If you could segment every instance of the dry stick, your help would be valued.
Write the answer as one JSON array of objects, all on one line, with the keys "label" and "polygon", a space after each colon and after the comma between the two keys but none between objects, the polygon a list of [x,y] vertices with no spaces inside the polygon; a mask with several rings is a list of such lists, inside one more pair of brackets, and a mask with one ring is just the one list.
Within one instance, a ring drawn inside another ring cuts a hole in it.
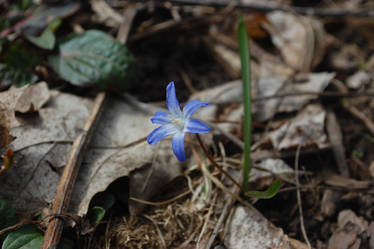
[{"label": "dry stick", "polygon": [[299,163],[299,158],[301,146],[300,144],[297,148],[295,159],[295,178],[296,184],[297,202],[299,210],[300,224],[302,232],[304,239],[307,244],[309,249],[311,249],[311,246],[308,238],[306,233],[303,216],[302,202],[301,201],[300,186],[298,173]]},{"label": "dry stick", "polygon": [[[263,3],[252,1],[248,3],[241,1],[231,1],[233,7],[246,10],[268,12],[277,10],[281,11],[292,12],[299,14],[308,15],[312,15],[322,17],[345,17],[349,16],[354,17],[374,17],[374,9],[358,9],[354,10],[340,9],[315,8],[301,7],[294,7],[277,4],[269,3],[270,2]],[[218,7],[225,7],[229,6],[228,1],[206,0],[166,0],[175,4],[190,5],[200,5]]]},{"label": "dry stick", "polygon": [[[72,192],[81,162],[84,156],[86,148],[87,148],[100,114],[103,108],[103,104],[106,97],[106,92],[100,92],[95,99],[91,113],[86,122],[80,135],[78,135],[73,144],[69,159],[66,165],[58,187],[55,203],[53,209],[53,214],[60,215],[66,212],[70,201]],[[62,233],[63,227],[63,220],[54,217],[49,223],[44,238],[42,249],[56,249]]]},{"label": "dry stick", "polygon": [[328,107],[327,114],[327,119],[326,126],[328,135],[332,149],[333,150],[335,159],[338,165],[338,168],[341,174],[346,177],[349,177],[349,172],[348,167],[346,161],[345,153],[345,149],[343,143],[343,138],[341,129],[336,117],[335,113],[329,108]]},{"label": "dry stick", "polygon": [[203,143],[199,135],[200,134],[196,134],[196,137],[199,143],[207,157],[214,167],[215,167],[222,173],[226,176],[241,190],[244,195],[246,192],[242,186],[230,175],[221,167],[223,166],[218,165],[214,160],[214,159],[211,155],[208,150]]},{"label": "dry stick", "polygon": [[344,108],[348,111],[355,117],[363,122],[366,127],[370,132],[374,137],[374,124],[372,120],[368,117],[361,111],[356,107],[350,104],[347,100],[343,100],[341,103]]},{"label": "dry stick", "polygon": [[226,221],[226,217],[228,216],[229,212],[232,208],[235,202],[235,199],[231,196],[229,196],[223,208],[223,210],[216,224],[206,246],[207,249],[212,248],[212,246],[218,234],[220,229],[225,221]]}]

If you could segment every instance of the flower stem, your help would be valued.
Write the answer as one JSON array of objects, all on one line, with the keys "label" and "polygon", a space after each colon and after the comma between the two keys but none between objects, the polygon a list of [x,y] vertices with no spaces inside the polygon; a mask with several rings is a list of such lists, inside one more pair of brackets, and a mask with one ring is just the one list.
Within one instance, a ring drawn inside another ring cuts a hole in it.
[{"label": "flower stem", "polygon": [[226,176],[241,190],[244,195],[246,192],[242,186],[228,173],[224,170],[222,166],[218,165],[214,160],[214,159],[210,153],[209,152],[207,148],[203,143],[199,135],[200,134],[196,134],[196,137],[198,141],[204,152],[208,158],[209,160],[215,168],[216,168],[222,173]]}]

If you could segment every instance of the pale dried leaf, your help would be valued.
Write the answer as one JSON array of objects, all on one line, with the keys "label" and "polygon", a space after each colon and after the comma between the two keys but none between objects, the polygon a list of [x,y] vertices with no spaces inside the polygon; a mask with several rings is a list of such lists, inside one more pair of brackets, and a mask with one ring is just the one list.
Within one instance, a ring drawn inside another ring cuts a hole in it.
[{"label": "pale dried leaf", "polygon": [[280,51],[286,63],[293,68],[306,72],[310,71],[311,67],[318,64],[323,57],[326,46],[326,42],[325,33],[323,29],[323,25],[318,20],[308,17],[297,16],[290,13],[278,11],[268,13],[267,17],[271,25],[265,25],[265,27],[271,34],[273,43]]},{"label": "pale dried leaf", "polygon": [[320,148],[327,146],[327,137],[324,130],[324,125],[326,113],[322,106],[318,104],[314,104],[306,107],[294,118],[285,122],[283,125],[276,130],[270,132],[268,136],[272,143],[275,149],[280,150],[295,147],[299,145],[305,146],[316,145]]},{"label": "pale dried leaf", "polygon": [[50,98],[50,95],[48,87],[46,82],[39,82],[41,83],[31,85],[27,85],[18,99],[15,107],[15,111],[23,113],[32,112],[39,110],[43,105],[47,103]]},{"label": "pale dried leaf", "polygon": [[311,73],[307,75],[308,81],[301,83],[297,83],[287,85],[285,89],[281,93],[296,93],[294,94],[300,93],[300,95],[298,96],[287,97],[282,100],[279,108],[279,112],[289,112],[293,111],[298,110],[311,100],[316,99],[319,95],[303,95],[303,93],[307,92],[320,93],[328,86],[330,82],[334,77],[335,73],[320,72],[322,73]]},{"label": "pale dried leaf", "polygon": [[265,170],[262,170],[254,168],[251,171],[250,182],[253,182],[260,178],[269,177],[273,176],[273,174],[282,175],[292,175],[294,174],[294,170],[282,160],[278,159],[269,158],[264,160],[260,162],[255,164],[258,168],[259,167]]},{"label": "pale dried leaf", "polygon": [[104,23],[109,27],[118,28],[123,21],[123,18],[121,14],[120,14],[104,1],[102,0],[91,0],[90,2],[92,9],[95,13],[99,22]]},{"label": "pale dried leaf", "polygon": [[368,222],[361,217],[357,217],[353,211],[349,210],[344,210],[339,213],[338,218],[338,225],[337,229],[332,233],[334,234],[330,237],[328,245],[328,249],[356,249],[360,248],[361,240],[359,237],[360,234],[368,230],[369,227]]},{"label": "pale dried leaf", "polygon": [[347,79],[347,85],[349,88],[356,89],[360,88],[370,83],[371,77],[367,72],[363,70],[360,70],[358,71],[349,77]]},{"label": "pale dried leaf", "polygon": [[327,190],[324,190],[322,199],[321,204],[321,215],[326,217],[330,217],[335,213],[336,209],[336,205],[341,196],[341,194],[337,192],[330,189],[325,189]]},{"label": "pale dried leaf", "polygon": [[[156,126],[150,122],[150,115],[144,113],[136,106],[123,101],[115,100],[110,100],[106,105],[80,169],[76,184],[74,189],[70,208],[81,215],[86,213],[91,198],[97,193],[105,190],[109,184],[121,177],[128,176],[136,169],[140,169],[147,165],[152,165],[150,174],[147,170],[142,177],[133,177],[130,181],[130,191],[136,197],[143,199],[148,199],[173,177],[180,173],[179,163],[172,152],[170,142],[166,140],[155,146],[150,146],[145,142],[145,138]],[[11,143],[11,147],[16,153],[16,164],[13,169],[0,176],[0,197],[8,200],[14,205],[16,209],[29,211],[45,207],[49,203],[53,203],[62,168],[65,164],[71,148],[71,143],[65,142],[74,140],[81,130],[92,108],[92,100],[68,94],[51,91],[52,97],[49,105],[39,110],[38,116],[28,118],[27,122],[11,130],[11,134],[18,138]],[[49,143],[36,144],[45,141],[57,141]],[[30,145],[35,145],[24,149],[23,148]],[[121,148],[125,144],[127,148]],[[129,191],[124,189],[124,193]]]},{"label": "pale dried leaf", "polygon": [[[92,104],[90,100],[84,99],[68,94],[60,94],[52,90],[52,98],[48,106],[39,110],[39,115],[31,117],[17,127],[12,127],[11,134],[17,138],[9,145],[15,153],[16,164],[12,169],[0,176],[0,194],[1,198],[8,200],[18,210],[29,211],[42,208],[53,202],[55,197],[58,182],[60,177],[59,171],[65,164],[71,145],[66,143],[47,143],[31,146],[44,141],[50,141],[73,140],[80,130],[89,114],[90,110]],[[48,160],[53,157],[53,166]],[[57,157],[52,155],[60,155]]]}]

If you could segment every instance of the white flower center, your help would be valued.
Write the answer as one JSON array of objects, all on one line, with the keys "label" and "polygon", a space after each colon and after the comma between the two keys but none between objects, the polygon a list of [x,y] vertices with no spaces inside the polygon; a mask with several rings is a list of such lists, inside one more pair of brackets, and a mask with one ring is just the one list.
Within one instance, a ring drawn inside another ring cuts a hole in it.
[{"label": "white flower center", "polygon": [[185,120],[182,118],[177,118],[173,117],[172,120],[172,122],[175,126],[177,128],[182,131],[183,131],[185,124]]}]

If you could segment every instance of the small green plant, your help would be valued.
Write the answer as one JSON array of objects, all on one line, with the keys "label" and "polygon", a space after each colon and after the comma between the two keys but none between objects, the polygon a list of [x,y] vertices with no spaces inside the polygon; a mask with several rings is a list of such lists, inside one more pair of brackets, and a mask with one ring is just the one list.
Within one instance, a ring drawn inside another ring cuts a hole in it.
[{"label": "small green plant", "polygon": [[249,191],[249,179],[251,167],[251,153],[250,149],[252,138],[252,122],[251,118],[252,114],[251,109],[251,78],[250,55],[250,51],[247,31],[244,23],[241,16],[238,28],[238,35],[239,49],[241,61],[243,89],[244,118],[244,153],[243,176],[243,189],[245,190],[248,197],[253,197],[260,198],[264,199],[273,197],[279,190],[280,186],[280,182],[277,178],[274,183],[267,190],[263,192],[257,191]]}]

